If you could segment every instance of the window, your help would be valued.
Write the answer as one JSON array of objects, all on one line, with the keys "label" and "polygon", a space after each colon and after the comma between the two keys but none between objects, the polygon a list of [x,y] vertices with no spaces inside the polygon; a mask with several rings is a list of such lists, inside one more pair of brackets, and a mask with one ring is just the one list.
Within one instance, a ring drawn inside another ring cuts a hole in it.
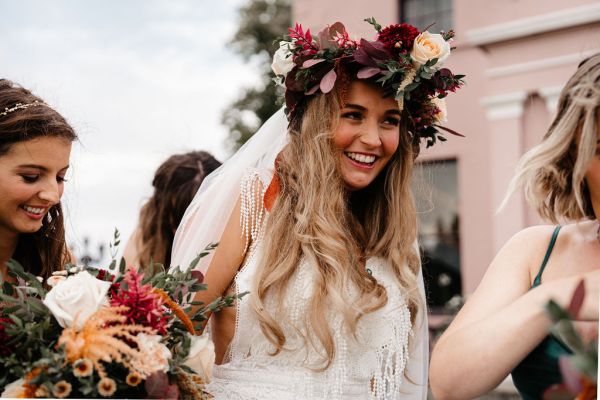
[{"label": "window", "polygon": [[457,166],[456,160],[445,160],[425,163],[421,163],[416,170],[414,193],[417,205],[417,211],[419,227],[419,241],[421,248],[424,278],[427,290],[428,303],[432,311],[448,308],[450,300],[461,294],[460,243],[458,205],[459,201],[458,191]]},{"label": "window", "polygon": [[400,5],[401,14],[400,18],[402,22],[410,23],[415,26],[421,31],[434,23],[433,27],[428,30],[434,34],[442,30],[447,32],[453,27],[452,14],[452,0],[401,0]]}]

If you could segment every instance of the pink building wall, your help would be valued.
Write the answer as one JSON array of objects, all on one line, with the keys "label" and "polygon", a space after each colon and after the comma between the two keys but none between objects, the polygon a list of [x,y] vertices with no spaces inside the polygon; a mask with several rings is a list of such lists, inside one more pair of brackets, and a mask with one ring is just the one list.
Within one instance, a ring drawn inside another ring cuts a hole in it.
[{"label": "pink building wall", "polygon": [[[456,50],[446,65],[455,72],[467,74],[467,85],[448,99],[448,126],[465,134],[466,138],[450,137],[446,143],[423,152],[419,160],[457,159],[461,248],[461,267],[464,295],[474,291],[494,255],[508,238],[522,228],[541,221],[526,205],[522,196],[514,196],[503,210],[497,213],[517,161],[525,151],[540,140],[553,117],[559,91],[582,59],[600,50],[600,2],[595,0],[523,0],[503,1],[453,0],[453,25],[456,32]],[[362,19],[373,16],[383,25],[398,22],[400,1],[392,0],[363,1],[331,0],[325,2],[314,0],[296,0],[293,4],[294,20],[315,31],[338,20],[344,23],[352,35],[373,37],[373,29]]]}]

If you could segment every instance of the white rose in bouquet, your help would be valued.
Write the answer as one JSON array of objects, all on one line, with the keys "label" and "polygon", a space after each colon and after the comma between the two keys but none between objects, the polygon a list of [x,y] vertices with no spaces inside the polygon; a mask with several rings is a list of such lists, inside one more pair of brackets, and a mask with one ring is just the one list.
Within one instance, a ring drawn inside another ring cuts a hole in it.
[{"label": "white rose in bouquet", "polygon": [[273,71],[276,75],[280,75],[285,76],[294,68],[294,64],[291,51],[289,50],[290,42],[281,41],[279,44],[279,49],[275,52],[272,63],[271,67]]},{"label": "white rose in bouquet", "polygon": [[184,364],[191,368],[202,377],[205,382],[210,382],[212,375],[212,370],[215,360],[215,356],[214,345],[212,341],[206,333],[199,336],[191,335],[191,345],[188,357],[184,363]]},{"label": "white rose in bouquet", "polygon": [[52,313],[62,328],[70,327],[77,320],[75,328],[80,330],[88,318],[101,306],[108,304],[107,293],[112,283],[97,279],[86,271],[82,271],[65,279],[58,282],[47,294],[43,302]]},{"label": "white rose in bouquet", "polygon": [[420,34],[415,38],[412,50],[410,56],[418,65],[422,65],[432,59],[437,58],[437,62],[432,68],[440,68],[445,60],[450,56],[450,44],[439,34],[432,34],[426,31]]}]

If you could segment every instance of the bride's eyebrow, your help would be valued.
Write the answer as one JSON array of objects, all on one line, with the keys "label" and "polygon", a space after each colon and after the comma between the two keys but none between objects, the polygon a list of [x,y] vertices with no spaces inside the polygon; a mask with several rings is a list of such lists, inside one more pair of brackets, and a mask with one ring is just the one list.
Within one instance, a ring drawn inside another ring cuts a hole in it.
[{"label": "bride's eyebrow", "polygon": [[366,107],[357,104],[349,103],[344,105],[344,108],[351,108],[356,109],[361,111],[365,111],[367,110]]}]

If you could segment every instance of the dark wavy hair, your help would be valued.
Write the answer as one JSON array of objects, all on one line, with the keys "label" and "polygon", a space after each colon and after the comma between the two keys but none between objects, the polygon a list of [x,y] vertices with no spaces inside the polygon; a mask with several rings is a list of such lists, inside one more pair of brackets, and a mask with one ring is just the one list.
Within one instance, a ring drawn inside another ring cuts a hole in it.
[{"label": "dark wavy hair", "polygon": [[154,192],[152,196],[140,211],[139,236],[140,244],[138,258],[140,267],[148,267],[150,261],[170,265],[173,241],[176,230],[185,212],[205,177],[222,164],[209,153],[204,151],[195,151],[171,156],[156,170],[152,184],[154,188]]},{"label": "dark wavy hair", "polygon": [[[56,111],[44,103],[42,99],[34,95],[30,91],[7,79],[0,79],[0,112],[14,107],[19,103],[25,105],[38,102],[43,104],[15,110],[4,115],[0,115],[0,157],[8,153],[14,144],[42,137],[62,137],[73,142],[78,138],[74,130],[66,120]],[[60,201],[50,209],[43,220],[41,229],[33,233],[20,233],[17,246],[12,258],[20,262],[27,271],[45,279],[51,276],[52,272],[63,268],[68,260],[69,255],[66,244],[63,213]]]}]

